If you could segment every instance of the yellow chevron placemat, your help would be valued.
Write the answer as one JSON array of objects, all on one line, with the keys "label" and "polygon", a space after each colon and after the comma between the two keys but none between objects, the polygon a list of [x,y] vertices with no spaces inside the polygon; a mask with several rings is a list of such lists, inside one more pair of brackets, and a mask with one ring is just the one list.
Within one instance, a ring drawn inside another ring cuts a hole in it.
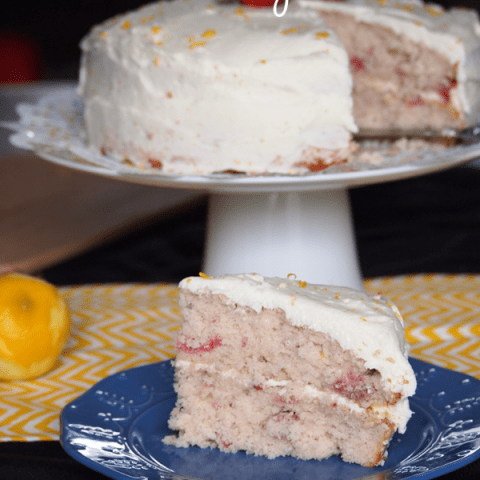
[{"label": "yellow chevron placemat", "polygon": [[364,283],[369,294],[380,293],[398,306],[405,320],[406,337],[411,346],[410,355],[421,360],[470,375],[480,379],[480,275],[441,275],[424,275],[402,276],[369,280]]},{"label": "yellow chevron placemat", "polygon": [[87,286],[60,289],[68,304],[72,322],[71,337],[56,367],[47,375],[31,381],[0,383],[0,441],[14,441],[57,440],[59,436],[59,413],[64,406],[105,377],[126,369],[171,358],[174,354],[172,338],[180,323],[179,309],[176,302],[178,291],[173,285],[108,285],[104,286]]},{"label": "yellow chevron placemat", "polygon": [[[164,360],[174,356],[173,337],[180,324],[180,313],[176,302],[178,290],[174,285],[107,285],[103,286],[85,286],[60,289],[68,302],[72,319],[71,338],[56,367],[46,375],[33,381],[0,383],[0,441],[20,441],[57,440],[59,436],[59,413],[64,406],[103,378],[128,368]],[[405,318],[407,337],[412,346],[411,354],[419,359],[475,376],[480,379],[480,276],[418,275],[367,280],[365,284],[368,292],[372,294],[380,293],[397,304]]]}]

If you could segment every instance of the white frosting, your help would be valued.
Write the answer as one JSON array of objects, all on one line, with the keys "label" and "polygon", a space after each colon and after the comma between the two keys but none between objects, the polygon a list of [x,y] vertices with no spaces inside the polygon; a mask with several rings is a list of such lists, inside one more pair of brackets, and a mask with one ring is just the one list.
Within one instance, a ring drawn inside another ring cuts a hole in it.
[{"label": "white frosting", "polygon": [[357,130],[352,114],[352,81],[349,71],[349,59],[335,34],[329,30],[316,11],[292,5],[284,17],[277,18],[270,9],[239,9],[239,5],[218,5],[211,0],[176,1],[151,4],[95,27],[80,45],[83,50],[79,89],[85,104],[85,121],[89,140],[97,148],[113,148],[136,162],[147,165],[149,159],[162,161],[164,172],[188,174],[233,169],[260,173],[270,171],[290,173],[305,171],[305,167],[291,167],[305,157],[306,148],[345,149],[350,145],[351,133]]},{"label": "white frosting", "polygon": [[352,14],[360,21],[378,23],[440,52],[458,66],[457,85],[451,91],[452,102],[471,124],[480,110],[480,27],[477,12],[454,9],[447,12],[417,0],[351,0],[343,1],[300,0],[290,3],[287,13],[281,17],[275,16],[271,8],[242,8],[238,5],[217,4],[212,0],[174,0],[151,4],[94,27],[81,43],[82,53],[79,88],[85,104],[84,115],[88,138],[94,148],[103,150],[120,161],[127,159],[142,167],[162,167],[162,173],[179,174],[202,174],[229,169],[257,174],[268,173],[298,174],[308,172],[307,164],[320,158],[326,163],[347,158],[351,147],[351,134],[357,131],[352,112],[352,81],[347,54],[334,32],[327,27],[316,9],[330,9]]},{"label": "white frosting", "polygon": [[421,43],[445,56],[453,65],[457,64],[457,86],[452,93],[457,101],[459,110],[465,113],[468,122],[476,122],[480,109],[480,72],[478,67],[480,63],[480,24],[477,12],[473,10],[459,9],[444,10],[441,6],[433,4],[427,4],[420,0],[348,0],[344,1],[298,0],[302,7],[341,12],[352,15],[359,21],[378,24],[389,28],[398,34],[405,35],[415,42]]},{"label": "white frosting", "polygon": [[313,330],[325,333],[338,342],[343,349],[353,351],[355,355],[364,360],[366,368],[378,370],[381,375],[383,386],[405,397],[413,395],[416,388],[416,379],[408,360],[409,347],[405,339],[403,320],[398,310],[394,305],[379,297],[371,297],[362,292],[348,288],[309,284],[294,279],[266,278],[257,274],[240,274],[214,278],[190,277],[181,281],[180,287],[196,293],[208,291],[214,294],[224,294],[232,303],[251,308],[257,312],[262,310],[279,308],[285,311],[287,319],[295,326],[305,326]]}]

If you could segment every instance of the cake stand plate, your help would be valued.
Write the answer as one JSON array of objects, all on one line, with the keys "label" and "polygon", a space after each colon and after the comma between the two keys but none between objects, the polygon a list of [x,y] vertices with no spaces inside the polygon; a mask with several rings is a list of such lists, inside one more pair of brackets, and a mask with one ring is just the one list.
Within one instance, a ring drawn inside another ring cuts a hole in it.
[{"label": "cake stand plate", "polygon": [[17,109],[20,120],[2,124],[16,132],[9,138],[16,147],[31,150],[41,158],[71,168],[124,181],[170,188],[193,189],[211,193],[207,223],[206,246],[203,269],[206,274],[214,276],[248,272],[256,272],[268,276],[284,276],[294,272],[298,278],[309,282],[340,285],[363,289],[363,282],[359,266],[348,195],[348,189],[353,187],[414,177],[452,167],[480,157],[480,143],[452,148],[437,152],[429,150],[411,152],[387,158],[380,165],[364,164],[347,164],[306,175],[276,175],[254,176],[227,174],[195,175],[167,175],[159,173],[154,169],[141,169],[117,162],[102,155],[88,145],[83,127],[83,105],[72,84],[56,85],[46,94],[44,85],[36,103],[19,105]]}]

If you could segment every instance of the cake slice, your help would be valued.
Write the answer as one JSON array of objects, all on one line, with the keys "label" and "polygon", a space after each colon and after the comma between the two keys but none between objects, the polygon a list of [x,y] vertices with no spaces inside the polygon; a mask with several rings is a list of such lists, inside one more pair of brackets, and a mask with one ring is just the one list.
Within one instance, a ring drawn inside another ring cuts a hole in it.
[{"label": "cake slice", "polygon": [[387,455],[386,449],[395,431],[404,432],[411,414],[408,399],[416,389],[415,375],[407,359],[408,349],[404,334],[403,321],[396,307],[382,299],[347,288],[308,284],[293,278],[265,278],[257,273],[213,278],[203,276],[184,279],[181,283],[180,301],[184,317],[183,325],[176,342],[178,354],[175,360],[175,389],[178,395],[176,405],[170,416],[169,427],[178,433],[164,438],[164,442],[180,447],[215,447],[225,452],[241,451],[270,458],[288,455],[303,459],[321,459],[338,454],[346,461],[370,467],[382,464]]}]

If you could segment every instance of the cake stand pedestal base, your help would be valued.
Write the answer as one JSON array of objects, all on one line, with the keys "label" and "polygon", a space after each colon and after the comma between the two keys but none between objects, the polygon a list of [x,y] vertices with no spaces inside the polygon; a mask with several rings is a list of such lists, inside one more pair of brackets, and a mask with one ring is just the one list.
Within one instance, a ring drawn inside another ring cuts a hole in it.
[{"label": "cake stand pedestal base", "polygon": [[265,276],[285,277],[290,273],[296,274],[298,279],[314,283],[347,286],[358,289],[364,289],[358,261],[348,193],[344,188],[331,190],[270,193],[232,194],[211,194],[207,222],[206,247],[203,272],[211,276],[221,276],[225,274],[250,273],[260,273]]}]

